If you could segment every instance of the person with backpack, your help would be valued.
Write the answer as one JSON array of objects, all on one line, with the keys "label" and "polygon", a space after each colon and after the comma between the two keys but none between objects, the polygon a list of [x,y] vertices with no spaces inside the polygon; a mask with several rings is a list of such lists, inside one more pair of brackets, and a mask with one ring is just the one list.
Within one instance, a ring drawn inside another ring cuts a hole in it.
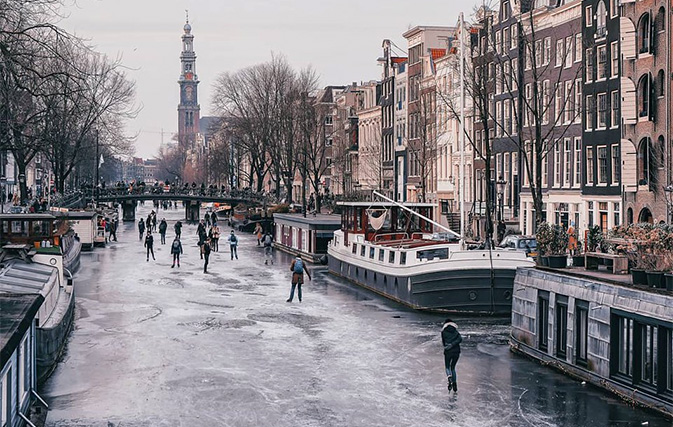
[{"label": "person with backpack", "polygon": [[265,253],[265,266],[266,264],[267,266],[270,259],[272,266],[273,264],[273,258],[272,249],[273,239],[270,233],[267,233],[263,238],[264,249]]},{"label": "person with backpack", "polygon": [[197,228],[197,234],[199,238],[198,243],[198,245],[200,249],[200,256],[202,260],[203,258],[203,252],[202,247],[207,237],[206,226],[205,228],[204,220],[201,220]]},{"label": "person with backpack", "polygon": [[165,218],[162,218],[162,219],[159,225],[159,231],[161,238],[161,243],[162,245],[166,243],[166,241],[165,236],[166,238],[167,224]]},{"label": "person with backpack", "polygon": [[457,392],[457,379],[455,367],[460,356],[460,344],[462,341],[462,337],[457,329],[457,325],[451,319],[447,318],[443,325],[441,334],[444,351],[445,366],[447,377],[448,390],[451,391]]},{"label": "person with backpack", "polygon": [[141,218],[138,223],[139,239],[140,240],[142,240],[144,234],[145,228],[145,223],[143,219]]},{"label": "person with backpack", "polygon": [[152,255],[153,260],[155,260],[155,256],[153,250],[153,244],[154,240],[150,230],[148,229],[144,244],[144,245],[147,249],[147,261],[149,261],[149,256],[151,252]]},{"label": "person with backpack", "polygon": [[211,243],[210,239],[208,239],[202,244],[201,249],[202,253],[202,257],[204,260],[204,273],[207,273],[207,267],[209,263],[209,258],[211,251]]},{"label": "person with backpack", "polygon": [[174,227],[175,233],[177,238],[179,239],[181,236],[182,223],[178,220],[175,224]]},{"label": "person with backpack", "polygon": [[237,246],[238,240],[236,235],[235,234],[234,230],[231,230],[231,231],[228,241],[229,239],[230,246],[231,260],[233,260],[235,256],[238,261],[237,249]]},{"label": "person with backpack", "polygon": [[171,246],[171,253],[173,256],[173,262],[171,268],[174,268],[177,260],[177,265],[179,269],[180,266],[180,256],[183,252],[183,249],[180,241],[180,237],[176,236]]},{"label": "person with backpack", "polygon": [[295,288],[297,288],[297,294],[300,303],[302,300],[302,285],[304,282],[303,274],[305,271],[308,276],[309,280],[312,280],[309,270],[305,266],[303,261],[300,256],[297,256],[292,262],[290,266],[290,271],[292,271],[292,284],[290,296],[286,302],[292,302],[294,296]]}]

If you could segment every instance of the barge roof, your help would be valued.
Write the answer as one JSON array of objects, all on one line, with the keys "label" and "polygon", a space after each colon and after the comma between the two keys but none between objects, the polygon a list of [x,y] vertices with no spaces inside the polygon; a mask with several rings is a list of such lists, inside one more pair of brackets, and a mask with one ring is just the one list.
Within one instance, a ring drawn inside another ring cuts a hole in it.
[{"label": "barge roof", "polygon": [[42,295],[32,295],[0,294],[0,371],[4,367],[16,348],[17,348],[26,332],[30,327],[42,303],[43,299]]}]

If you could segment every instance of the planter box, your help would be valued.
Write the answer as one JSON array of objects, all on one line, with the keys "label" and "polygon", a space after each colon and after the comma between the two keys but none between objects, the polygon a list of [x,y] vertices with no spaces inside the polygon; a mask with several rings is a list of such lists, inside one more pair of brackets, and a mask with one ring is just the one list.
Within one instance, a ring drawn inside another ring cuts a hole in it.
[{"label": "planter box", "polygon": [[634,285],[647,285],[647,276],[644,269],[640,269],[634,268],[631,271],[632,277],[632,281]]},{"label": "planter box", "polygon": [[667,290],[669,291],[673,291],[673,274],[669,273],[668,273],[664,275],[664,282]]},{"label": "planter box", "polygon": [[662,288],[665,286],[664,281],[664,272],[658,271],[647,271],[646,273],[647,281],[647,285],[653,288]]},{"label": "planter box", "polygon": [[584,267],[585,265],[585,259],[584,255],[580,255],[582,256],[574,256],[572,257],[573,263],[573,267]]},{"label": "planter box", "polygon": [[567,255],[555,255],[549,257],[549,267],[552,268],[556,268],[558,269],[567,267]]}]

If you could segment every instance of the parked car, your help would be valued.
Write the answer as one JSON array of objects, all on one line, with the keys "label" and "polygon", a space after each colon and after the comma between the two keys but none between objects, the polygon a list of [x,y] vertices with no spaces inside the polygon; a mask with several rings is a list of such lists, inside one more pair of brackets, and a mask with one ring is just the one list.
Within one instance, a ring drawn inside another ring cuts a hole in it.
[{"label": "parked car", "polygon": [[524,251],[528,257],[537,257],[537,243],[535,237],[528,236],[514,235],[509,235],[504,238],[498,246],[504,249],[511,249],[519,251]]}]

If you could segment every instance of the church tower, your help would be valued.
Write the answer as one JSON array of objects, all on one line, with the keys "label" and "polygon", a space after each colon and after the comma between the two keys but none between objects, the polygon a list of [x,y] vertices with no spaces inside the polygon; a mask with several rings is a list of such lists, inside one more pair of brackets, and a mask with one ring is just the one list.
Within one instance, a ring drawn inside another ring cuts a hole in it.
[{"label": "church tower", "polygon": [[196,72],[196,55],[193,49],[193,41],[194,37],[191,33],[191,26],[187,17],[182,37],[181,72],[178,82],[180,89],[180,102],[178,106],[178,140],[180,145],[185,149],[193,149],[194,147],[196,136],[199,130],[200,107],[198,103],[197,90],[199,81]]}]

